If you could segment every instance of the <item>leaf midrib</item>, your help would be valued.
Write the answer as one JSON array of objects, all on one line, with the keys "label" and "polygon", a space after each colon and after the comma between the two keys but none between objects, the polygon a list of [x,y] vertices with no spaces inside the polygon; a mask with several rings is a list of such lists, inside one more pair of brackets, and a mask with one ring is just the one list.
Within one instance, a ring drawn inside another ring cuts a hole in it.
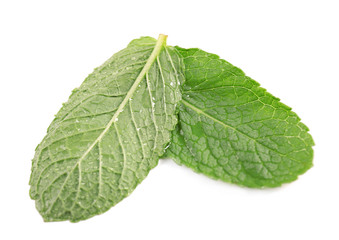
[{"label": "leaf midrib", "polygon": [[[208,118],[218,123],[226,128],[232,129],[234,131],[248,138],[262,146],[274,152],[283,157],[287,157],[287,155],[281,153],[276,150],[269,147],[263,144],[256,139],[246,134],[239,130],[238,129],[226,124],[223,122],[215,118],[202,110],[183,99],[182,102],[185,105],[193,110],[199,114],[203,115]],[[301,162],[297,160],[288,156],[288,158],[294,161],[299,162]]]}]

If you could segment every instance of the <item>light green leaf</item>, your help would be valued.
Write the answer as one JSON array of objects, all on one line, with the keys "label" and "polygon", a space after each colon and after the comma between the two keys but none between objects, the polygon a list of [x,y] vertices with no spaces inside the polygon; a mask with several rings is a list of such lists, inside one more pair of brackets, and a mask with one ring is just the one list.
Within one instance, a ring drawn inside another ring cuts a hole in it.
[{"label": "light green leaf", "polygon": [[73,222],[83,220],[104,212],[130,194],[156,165],[170,139],[170,134],[177,122],[176,107],[181,98],[179,85],[183,80],[181,59],[174,48],[166,46],[166,36],[160,35],[158,42],[151,38],[146,37],[132,41],[127,47],[114,55],[85,79],[79,89],[75,89],[67,102],[63,106],[48,129],[47,134],[36,150],[32,165],[32,172],[30,182],[31,187],[30,192],[31,198],[36,200],[36,207],[46,221],[56,221],[69,220]]},{"label": "light green leaf", "polygon": [[260,87],[258,83],[245,75],[242,71],[214,54],[210,54],[198,49],[187,49],[177,48],[184,59],[186,80],[184,87],[182,104],[179,108],[179,122],[173,136],[172,142],[165,156],[171,157],[179,164],[183,164],[198,172],[213,178],[249,187],[275,187],[294,180],[312,166],[313,152],[312,147],[314,143],[311,137],[308,133],[308,129],[291,109]]}]

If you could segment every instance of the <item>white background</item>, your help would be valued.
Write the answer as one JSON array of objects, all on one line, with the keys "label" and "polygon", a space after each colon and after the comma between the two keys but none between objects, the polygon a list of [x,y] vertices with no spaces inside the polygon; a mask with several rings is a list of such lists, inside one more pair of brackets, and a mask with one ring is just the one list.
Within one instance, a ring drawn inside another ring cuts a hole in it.
[{"label": "white background", "polygon": [[[339,155],[338,107],[339,77],[339,12],[338,1],[271,1],[174,1],[145,1],[35,1],[0,1],[0,95],[1,112],[0,125],[1,157],[0,174],[0,239],[202,239],[277,239],[339,239]],[[126,46],[130,40],[143,36],[157,37],[159,33],[168,34],[168,45],[179,45],[183,47],[198,47],[217,54],[242,69],[270,92],[295,110],[310,129],[316,143],[313,168],[294,182],[275,189],[259,190],[248,189],[209,179],[186,168],[178,166],[171,160],[161,160],[159,164],[129,197],[102,215],[74,224],[68,222],[44,223],[28,194],[30,169],[35,147],[42,139],[55,113],[68,98],[72,89],[80,85],[84,78],[113,54]]]}]

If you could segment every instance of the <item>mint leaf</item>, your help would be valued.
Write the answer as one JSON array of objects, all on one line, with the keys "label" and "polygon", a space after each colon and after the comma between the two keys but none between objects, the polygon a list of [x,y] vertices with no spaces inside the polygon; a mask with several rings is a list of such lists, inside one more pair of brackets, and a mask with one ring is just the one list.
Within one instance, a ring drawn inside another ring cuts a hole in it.
[{"label": "mint leaf", "polygon": [[130,194],[156,165],[170,139],[170,133],[177,123],[176,106],[181,97],[179,85],[183,80],[181,59],[174,48],[165,45],[166,36],[160,35],[158,42],[148,37],[141,38],[133,41],[124,49],[114,55],[85,79],[79,89],[75,89],[69,99],[60,110],[48,129],[47,134],[37,148],[32,164],[30,197],[36,201],[36,206],[45,221],[56,221],[69,220],[73,222],[83,220],[104,212]]},{"label": "mint leaf", "polygon": [[179,111],[179,122],[173,134],[172,142],[165,156],[171,157],[179,164],[186,165],[198,173],[202,173],[212,178],[249,187],[275,187],[294,180],[312,166],[313,152],[312,147],[314,143],[308,132],[308,128],[301,122],[298,116],[276,98],[261,88],[257,82],[248,77],[239,69],[217,56],[198,49],[189,49],[177,48],[183,57],[185,66],[186,81],[183,87],[183,99]]}]

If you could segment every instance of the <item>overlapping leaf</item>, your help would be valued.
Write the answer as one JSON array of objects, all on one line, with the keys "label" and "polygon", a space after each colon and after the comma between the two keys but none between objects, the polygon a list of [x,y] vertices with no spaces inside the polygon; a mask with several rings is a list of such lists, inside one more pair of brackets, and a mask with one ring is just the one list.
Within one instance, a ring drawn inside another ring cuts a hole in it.
[{"label": "overlapping leaf", "polygon": [[210,54],[198,49],[178,49],[184,59],[186,80],[183,91],[183,99],[179,111],[179,122],[166,156],[172,158],[179,164],[183,164],[191,168],[195,171],[217,179],[250,187],[274,187],[294,180],[312,166],[313,152],[312,148],[314,144],[312,138],[308,133],[308,129],[291,109],[260,87],[258,83],[245,75],[242,71],[214,54]]}]

